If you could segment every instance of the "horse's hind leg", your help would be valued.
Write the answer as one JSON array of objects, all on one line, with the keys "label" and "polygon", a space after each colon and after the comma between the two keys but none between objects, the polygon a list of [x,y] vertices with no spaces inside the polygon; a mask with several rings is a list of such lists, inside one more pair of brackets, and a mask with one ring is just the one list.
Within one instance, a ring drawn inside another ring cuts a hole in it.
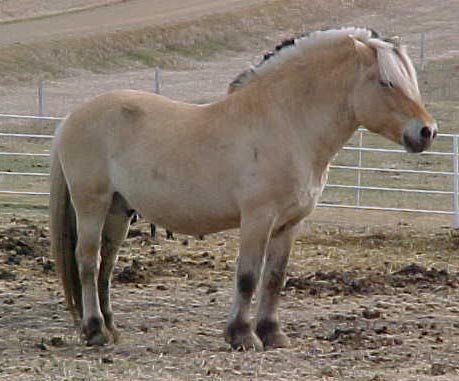
[{"label": "horse's hind leg", "polygon": [[100,252],[102,231],[111,201],[111,195],[105,194],[101,194],[89,196],[83,192],[76,192],[72,200],[76,211],[77,227],[78,240],[77,238],[76,257],[82,292],[82,304],[83,308],[82,325],[82,331],[86,338],[88,345],[102,345],[106,343],[108,339],[104,323],[104,319],[100,308],[98,286],[99,271],[101,260]]},{"label": "horse's hind leg", "polygon": [[110,292],[112,273],[117,260],[117,253],[120,246],[125,239],[127,234],[130,222],[130,215],[126,209],[118,208],[115,204],[119,202],[115,197],[111,208],[107,216],[103,230],[102,237],[101,259],[102,259],[99,273],[98,286],[101,311],[104,317],[105,325],[112,335],[115,342],[117,342],[119,336],[116,329],[113,318],[113,312],[111,307]]},{"label": "horse's hind leg", "polygon": [[242,217],[241,226],[241,241],[236,276],[235,294],[234,301],[230,314],[228,324],[225,331],[225,340],[230,343],[233,348],[246,350],[251,349],[262,350],[264,346],[253,330],[250,319],[250,309],[252,297],[256,289],[259,279],[267,244],[269,239],[272,227],[272,218],[267,217],[265,213],[258,215],[251,213],[251,215]]},{"label": "horse's hind leg", "polygon": [[296,235],[298,227],[292,227],[277,233],[272,237],[268,245],[263,276],[259,292],[260,297],[256,320],[256,332],[262,341],[265,347],[285,347],[290,343],[287,337],[280,328],[277,311],[280,291],[283,285],[285,276],[287,263]]}]

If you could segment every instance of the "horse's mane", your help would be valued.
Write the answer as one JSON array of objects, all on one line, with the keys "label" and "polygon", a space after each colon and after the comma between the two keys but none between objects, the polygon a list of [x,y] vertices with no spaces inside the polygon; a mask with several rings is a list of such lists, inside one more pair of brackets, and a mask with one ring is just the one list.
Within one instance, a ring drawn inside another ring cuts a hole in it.
[{"label": "horse's mane", "polygon": [[365,28],[349,27],[337,29],[330,29],[306,33],[299,36],[285,40],[270,51],[264,54],[260,63],[252,66],[247,70],[238,75],[230,84],[228,92],[232,93],[244,87],[251,82],[284,61],[296,54],[300,54],[308,51],[312,51],[325,42],[345,36],[349,36],[376,50],[381,78],[383,80],[391,83],[399,88],[408,96],[413,99],[417,99],[420,97],[415,70],[411,61],[406,52],[405,47],[399,45],[398,39],[394,38],[388,39],[381,39],[378,33],[373,30]]}]

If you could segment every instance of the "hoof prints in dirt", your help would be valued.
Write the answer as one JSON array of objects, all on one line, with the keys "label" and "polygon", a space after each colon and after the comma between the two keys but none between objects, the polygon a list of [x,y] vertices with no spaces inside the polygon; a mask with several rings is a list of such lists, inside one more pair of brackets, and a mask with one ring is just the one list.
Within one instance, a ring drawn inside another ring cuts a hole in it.
[{"label": "hoof prints in dirt", "polygon": [[318,272],[288,279],[286,285],[286,289],[293,289],[300,290],[310,295],[319,296],[349,295],[356,294],[394,294],[400,292],[405,292],[412,289],[420,290],[433,291],[442,289],[446,287],[451,288],[457,288],[459,284],[459,277],[458,273],[451,273],[446,270],[429,269],[415,264],[411,264],[394,273],[370,272],[363,273],[357,270],[338,272],[339,271],[325,272]]}]

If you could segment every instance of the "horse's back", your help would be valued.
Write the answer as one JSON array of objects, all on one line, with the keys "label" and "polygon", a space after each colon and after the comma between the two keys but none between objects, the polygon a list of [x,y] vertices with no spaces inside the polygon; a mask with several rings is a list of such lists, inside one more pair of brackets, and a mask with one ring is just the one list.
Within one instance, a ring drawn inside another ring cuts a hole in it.
[{"label": "horse's back", "polygon": [[161,119],[165,120],[170,119],[170,113],[176,114],[190,112],[200,107],[198,106],[181,102],[174,101],[166,97],[151,93],[133,90],[114,90],[100,95],[84,103],[78,107],[67,117],[66,128],[77,129],[94,128],[95,123],[98,128],[110,128],[121,122],[123,126],[133,128],[143,119],[153,116],[157,122],[156,125],[161,125]]},{"label": "horse's back", "polygon": [[158,136],[170,125],[172,120],[177,125],[188,118],[198,106],[173,101],[165,97],[146,92],[130,90],[116,90],[98,96],[76,108],[66,119],[56,133],[56,149],[66,155],[75,151],[75,155],[90,154],[92,150],[100,157],[107,155],[113,155],[119,150],[129,144],[137,145],[147,134]]}]

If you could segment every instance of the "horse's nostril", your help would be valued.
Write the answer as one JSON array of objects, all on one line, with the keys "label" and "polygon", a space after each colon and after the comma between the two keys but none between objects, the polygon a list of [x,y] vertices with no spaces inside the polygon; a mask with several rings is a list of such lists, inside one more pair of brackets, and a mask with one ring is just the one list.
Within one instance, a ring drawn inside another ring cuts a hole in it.
[{"label": "horse's nostril", "polygon": [[430,138],[435,136],[434,134],[437,132],[433,131],[431,131],[433,130],[429,127],[426,126],[421,129],[421,136],[426,139],[430,139]]},{"label": "horse's nostril", "polygon": [[437,135],[437,131],[436,128],[433,132],[433,134],[432,138],[435,139]]}]

